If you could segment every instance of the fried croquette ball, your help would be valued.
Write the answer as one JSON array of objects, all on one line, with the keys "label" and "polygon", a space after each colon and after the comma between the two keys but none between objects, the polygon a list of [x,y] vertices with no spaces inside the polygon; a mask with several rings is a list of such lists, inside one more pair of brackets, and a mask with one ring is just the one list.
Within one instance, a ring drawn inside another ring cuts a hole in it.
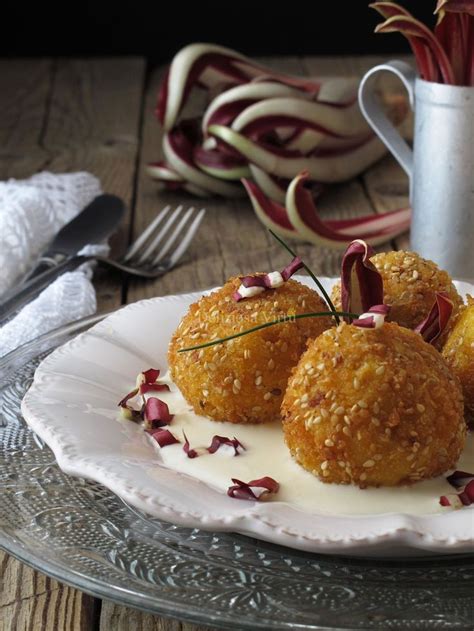
[{"label": "fried croquette ball", "polygon": [[[383,279],[384,297],[384,303],[391,306],[388,320],[407,328],[413,329],[424,320],[435,302],[435,292],[446,292],[454,305],[453,318],[462,304],[462,300],[457,291],[448,273],[440,269],[434,262],[424,259],[414,252],[400,251],[392,251],[375,254],[370,259],[380,273]],[[332,299],[337,309],[341,307],[341,290],[339,282],[333,287]]]},{"label": "fried croquette ball", "polygon": [[232,299],[240,284],[240,277],[233,277],[222,288],[192,304],[171,340],[168,355],[172,378],[196,413],[207,416],[217,421],[229,421],[235,423],[258,423],[279,419],[281,403],[291,369],[295,366],[306,347],[307,340],[317,336],[334,324],[331,317],[308,318],[280,324],[207,348],[178,354],[178,349],[192,346],[246,330],[279,317],[300,313],[328,311],[327,306],[315,291],[293,280],[289,280],[279,287],[239,301]]},{"label": "fried croquette ball", "polygon": [[363,329],[346,323],[330,329],[311,342],[290,377],[282,408],[285,441],[298,463],[325,482],[371,486],[394,486],[440,475],[455,465],[464,445],[466,434],[466,425],[463,418],[463,400],[459,381],[451,372],[439,352],[425,342],[419,334],[393,323],[386,323],[378,329]]},{"label": "fried croquette ball", "polygon": [[458,318],[442,350],[442,354],[451,370],[460,380],[464,396],[465,409],[466,419],[470,424],[474,424],[474,298],[468,296],[466,307],[462,309]]}]

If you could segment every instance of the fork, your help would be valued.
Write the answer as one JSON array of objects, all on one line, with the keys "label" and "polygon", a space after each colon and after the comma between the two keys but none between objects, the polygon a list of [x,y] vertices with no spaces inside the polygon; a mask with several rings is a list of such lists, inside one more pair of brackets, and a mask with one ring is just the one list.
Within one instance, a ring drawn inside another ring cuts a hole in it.
[{"label": "fork", "polygon": [[163,275],[172,269],[178,262],[188,248],[200,225],[206,211],[201,208],[197,213],[192,206],[183,213],[184,206],[180,205],[171,212],[172,208],[168,205],[159,212],[155,218],[128,248],[123,256],[117,259],[92,255],[76,255],[26,282],[20,289],[15,288],[6,294],[0,304],[0,325],[32,298],[64,272],[73,270],[86,262],[95,261],[131,275],[152,279]]}]

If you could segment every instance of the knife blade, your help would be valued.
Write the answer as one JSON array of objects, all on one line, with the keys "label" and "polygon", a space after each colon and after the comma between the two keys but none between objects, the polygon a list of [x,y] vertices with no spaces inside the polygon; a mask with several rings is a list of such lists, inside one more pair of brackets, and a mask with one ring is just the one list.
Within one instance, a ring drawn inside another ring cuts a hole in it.
[{"label": "knife blade", "polygon": [[105,240],[115,229],[120,222],[125,212],[125,205],[119,197],[109,194],[101,194],[93,199],[76,217],[62,227],[48,247],[42,254],[35,268],[24,278],[23,282],[32,278],[76,254],[87,244],[96,244]]},{"label": "knife blade", "polygon": [[83,263],[95,257],[77,256],[76,252],[88,243],[95,243],[105,240],[118,226],[125,212],[125,206],[122,200],[114,195],[105,194],[97,197],[75,218],[62,229],[46,251],[55,257],[53,263],[39,263],[33,272],[33,276],[24,283],[16,286],[4,294],[0,302],[0,326],[17,311],[62,273],[66,271],[71,271]]}]

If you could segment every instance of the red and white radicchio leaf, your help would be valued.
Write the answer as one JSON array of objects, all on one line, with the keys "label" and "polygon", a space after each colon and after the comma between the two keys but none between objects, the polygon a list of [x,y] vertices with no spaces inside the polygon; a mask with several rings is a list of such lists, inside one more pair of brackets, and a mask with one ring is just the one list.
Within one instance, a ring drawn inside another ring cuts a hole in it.
[{"label": "red and white radicchio leaf", "polygon": [[373,306],[365,313],[361,314],[358,318],[353,320],[352,324],[361,328],[377,329],[383,326],[385,319],[389,312],[390,308],[388,305],[382,304]]},{"label": "red and white radicchio leaf", "polygon": [[421,334],[424,340],[428,343],[432,343],[436,341],[445,330],[447,326],[453,310],[454,306],[447,293],[443,292],[436,292],[436,299],[428,315],[415,329],[415,331]]},{"label": "red and white radicchio leaf", "polygon": [[456,494],[450,494],[441,496],[439,501],[441,505],[446,507],[450,506],[454,508],[460,508],[463,506],[468,506],[474,503],[474,474],[462,471],[456,471],[445,479],[460,492]]},{"label": "red and white radicchio leaf", "polygon": [[186,454],[188,458],[192,459],[198,457],[199,455],[196,449],[194,449],[190,448],[190,444],[188,439],[184,431],[183,432],[184,442],[183,446],[183,450]]},{"label": "red and white radicchio leaf", "polygon": [[151,433],[151,437],[158,443],[161,448],[163,448],[170,445],[175,444],[181,442],[167,429],[159,429]]},{"label": "red and white radicchio leaf", "polygon": [[233,293],[233,299],[237,302],[245,298],[249,298],[271,289],[275,289],[281,286],[290,279],[293,274],[304,266],[301,258],[297,256],[280,272],[276,271],[265,274],[241,277],[241,284],[237,291]]},{"label": "red and white radicchio leaf", "polygon": [[365,313],[376,305],[383,305],[383,278],[369,258],[374,254],[373,250],[364,240],[355,240],[348,247],[343,257],[341,269],[341,298],[342,310],[346,312]]},{"label": "red and white radicchio leaf", "polygon": [[230,497],[237,499],[250,500],[261,500],[267,495],[276,493],[279,489],[279,483],[270,477],[266,476],[265,477],[251,481],[247,483],[234,478],[232,478],[233,485],[228,488],[227,493]]},{"label": "red and white radicchio leaf", "polygon": [[162,426],[168,424],[172,421],[174,415],[170,414],[168,406],[166,403],[155,397],[150,397],[145,404],[144,417],[145,421],[152,423],[155,422],[155,423],[159,422]]},{"label": "red and white radicchio leaf", "polygon": [[[453,70],[450,62],[444,50],[439,41],[426,25],[421,22],[410,15],[394,15],[381,24],[376,27],[375,32],[379,33],[394,32],[399,32],[409,38],[415,38],[427,47],[431,53],[439,69],[443,83],[450,84],[455,84],[455,80]],[[415,55],[417,50],[414,50]]]},{"label": "red and white radicchio leaf", "polygon": [[218,451],[227,455],[236,456],[240,455],[240,450],[245,450],[245,448],[240,441],[236,438],[231,439],[227,437],[223,436],[214,435],[212,439],[211,444],[207,449],[210,454],[214,454]]},{"label": "red and white radicchio leaf", "polygon": [[286,212],[289,222],[298,234],[308,241],[316,244],[338,249],[344,248],[355,238],[363,239],[372,245],[377,245],[391,239],[407,230],[410,223],[410,209],[402,209],[379,215],[372,215],[343,220],[331,220],[323,221],[320,217],[311,191],[304,186],[308,179],[308,173],[304,171],[292,180],[288,188],[286,196]]}]

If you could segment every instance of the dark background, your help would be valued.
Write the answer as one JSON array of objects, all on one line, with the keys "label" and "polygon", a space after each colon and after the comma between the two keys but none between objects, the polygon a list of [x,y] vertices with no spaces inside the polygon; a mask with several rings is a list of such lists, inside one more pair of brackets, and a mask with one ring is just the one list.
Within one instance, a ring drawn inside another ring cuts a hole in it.
[{"label": "dark background", "polygon": [[[318,0],[306,1],[284,0],[278,2],[263,0],[228,0],[219,2],[179,0],[132,0],[128,2],[103,0],[92,2],[76,0],[57,3],[26,0],[3,0],[1,7],[2,34],[0,38],[0,56],[81,55],[115,55],[138,54],[147,56],[151,62],[160,62],[168,59],[185,44],[197,41],[218,43],[248,54],[355,54],[408,52],[408,44],[399,34],[375,35],[372,30],[381,19],[375,11],[369,8],[367,0]],[[429,24],[433,23],[434,0],[402,0],[403,5]]]},{"label": "dark background", "polygon": [[[181,0],[132,0],[128,2],[101,0],[94,2],[75,0],[60,3],[3,0],[0,13],[2,25],[0,41],[0,56],[99,55],[138,54],[147,56],[153,64],[167,60],[184,45],[196,41],[219,43],[250,55],[257,54],[344,54],[395,53],[408,52],[409,48],[403,37],[397,34],[374,35],[373,29],[381,19],[375,11],[369,8],[367,0],[315,0],[309,1],[283,0],[279,2],[238,0],[214,2]],[[434,0],[401,0],[402,4],[427,23],[433,23]]]}]

